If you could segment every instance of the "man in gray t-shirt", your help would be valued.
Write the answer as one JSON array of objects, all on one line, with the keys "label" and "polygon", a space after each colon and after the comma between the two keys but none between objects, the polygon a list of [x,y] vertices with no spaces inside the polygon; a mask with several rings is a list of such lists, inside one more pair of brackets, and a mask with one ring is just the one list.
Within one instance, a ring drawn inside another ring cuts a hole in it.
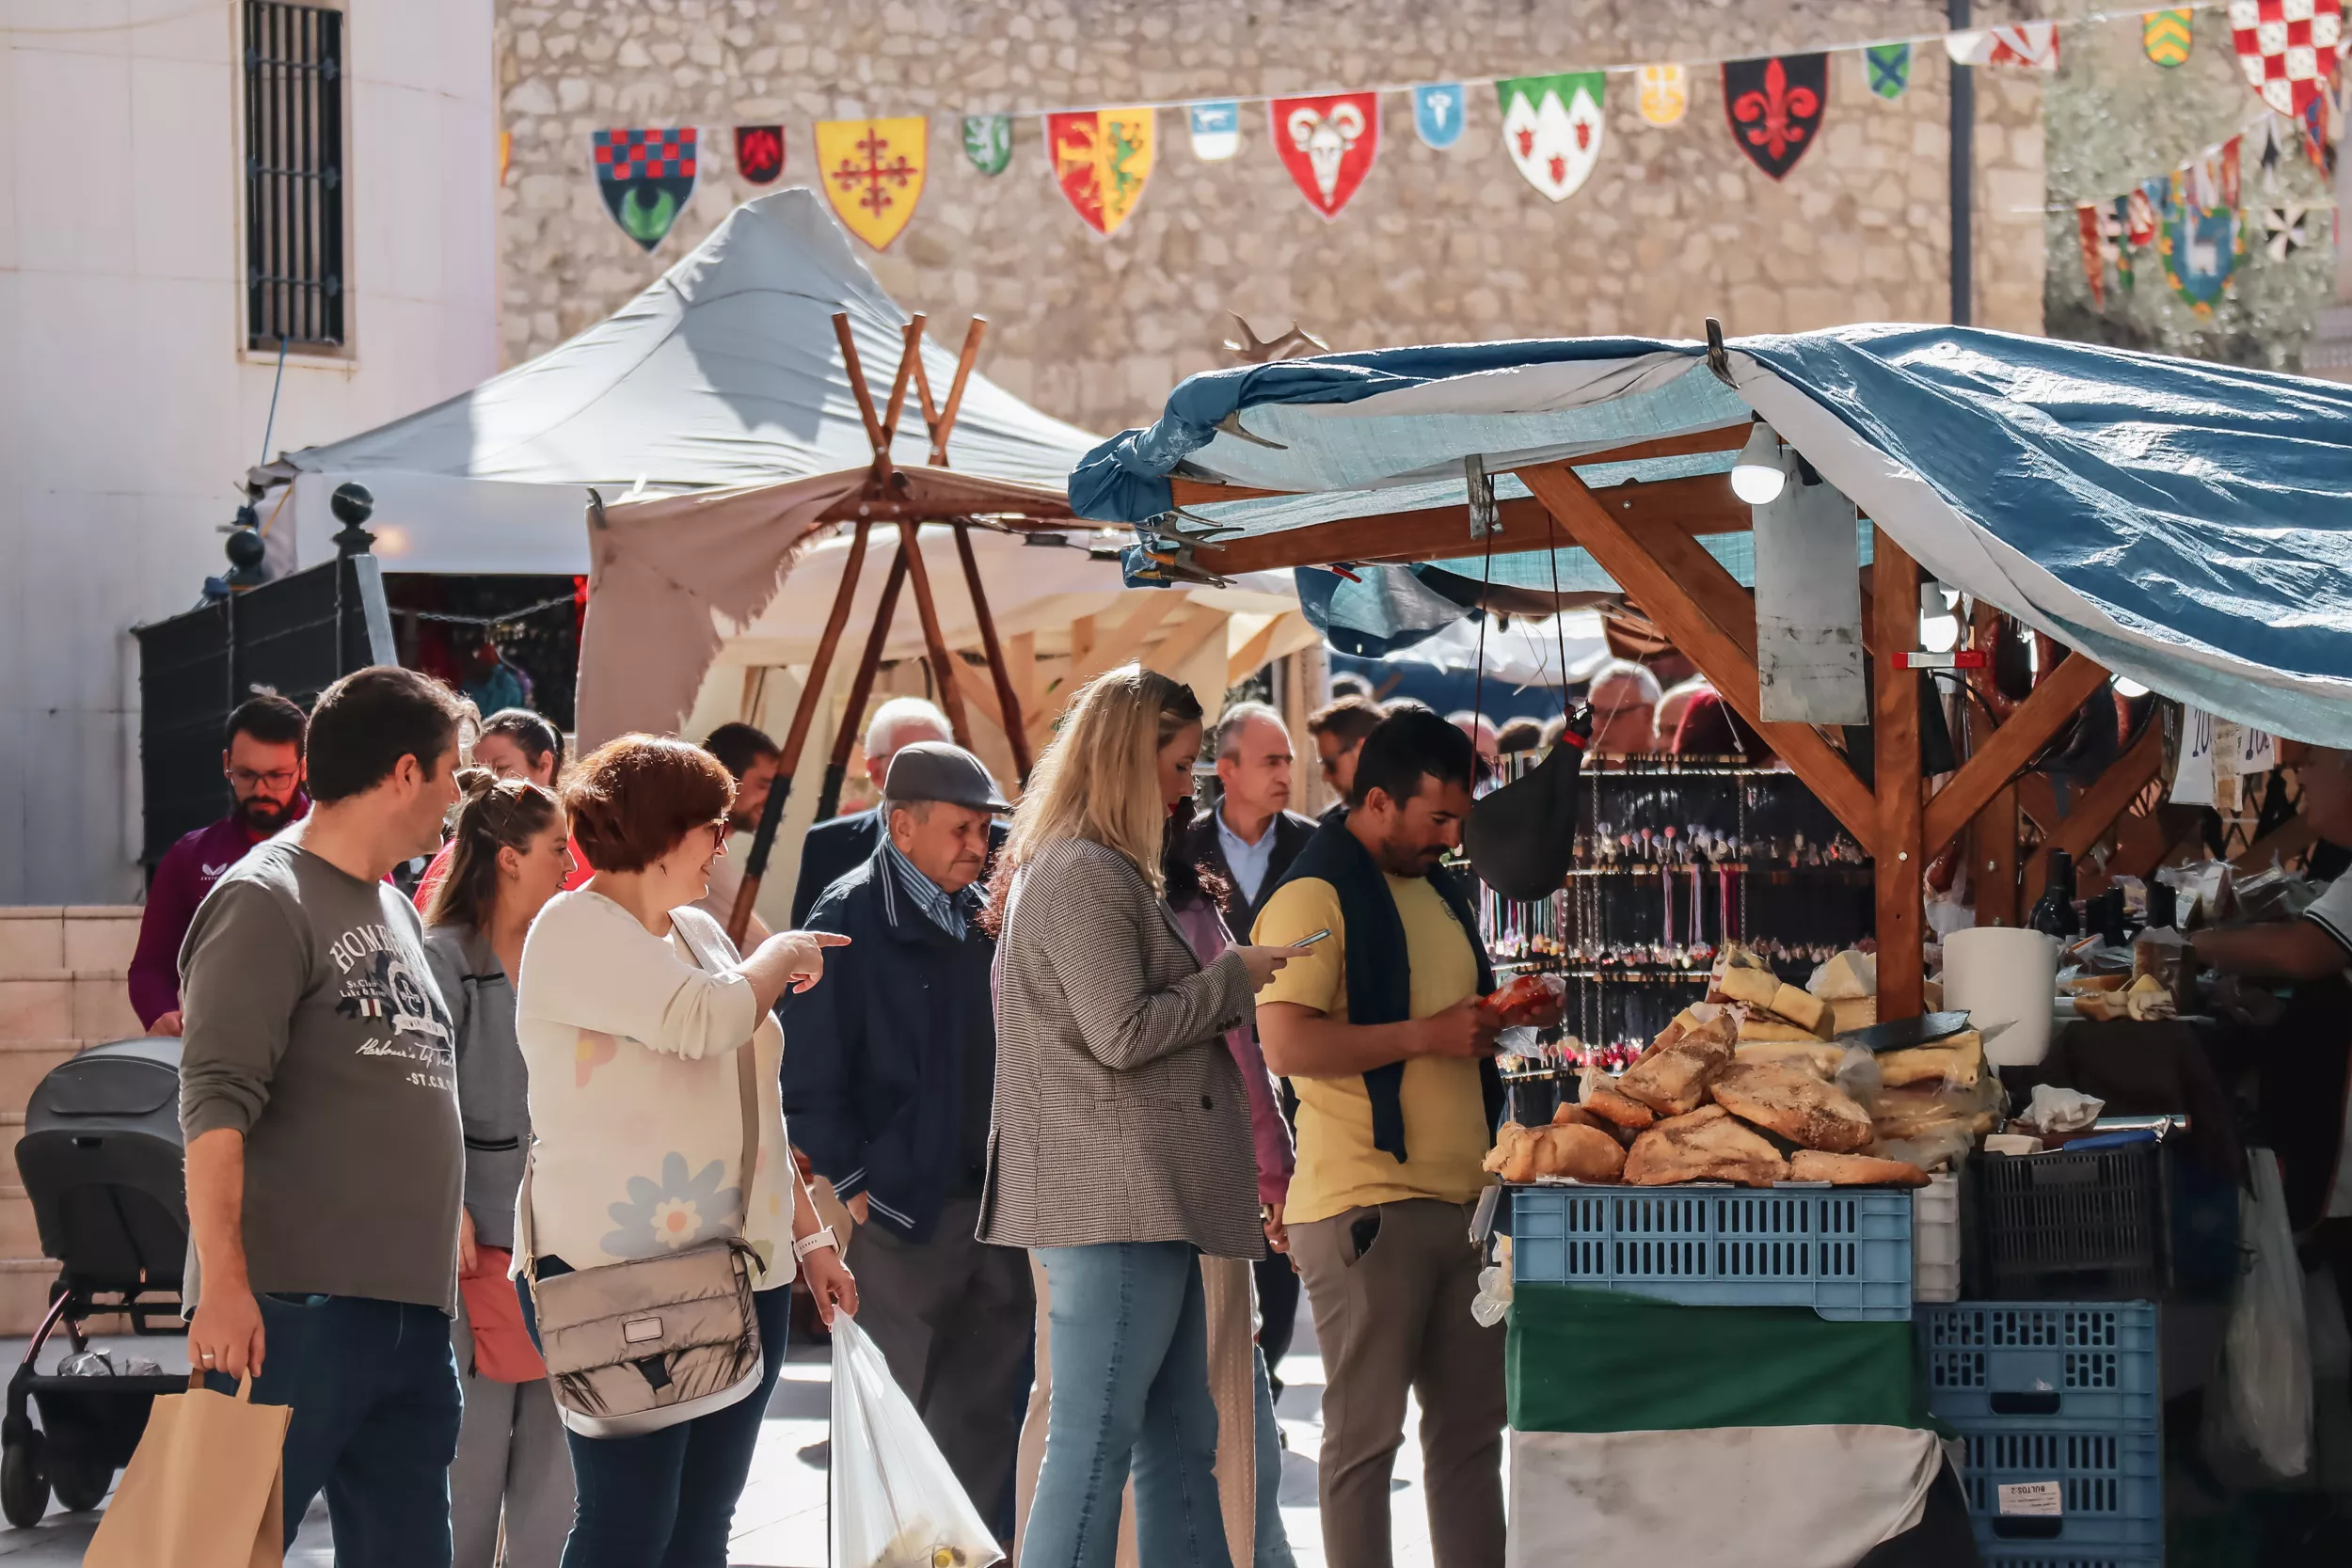
[{"label": "man in gray t-shirt", "polygon": [[463,1158],[449,1012],[434,985],[414,908],[385,879],[393,866],[437,846],[440,821],[454,800],[461,700],[424,675],[379,666],[344,677],[322,695],[310,723],[310,816],[255,849],[217,882],[198,910],[180,957],[185,1025],[181,1101],[193,1256],[188,1273],[190,1357],[223,1387],[250,1371],[255,1402],[293,1407],[284,1450],[284,1536],[289,1546],[313,1497],[326,1491],[340,1562],[447,1568],[453,1557],[446,1473],[454,1453],[461,1397],[450,1343]]}]

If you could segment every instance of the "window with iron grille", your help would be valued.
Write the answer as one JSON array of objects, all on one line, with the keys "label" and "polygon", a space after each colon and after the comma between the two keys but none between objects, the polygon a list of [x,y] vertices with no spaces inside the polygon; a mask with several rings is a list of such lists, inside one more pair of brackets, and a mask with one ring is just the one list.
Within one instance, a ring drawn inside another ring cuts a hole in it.
[{"label": "window with iron grille", "polygon": [[246,171],[248,341],[256,349],[276,349],[282,343],[336,349],[346,342],[346,295],[344,288],[342,13],[337,9],[274,0],[246,0],[245,11]]}]

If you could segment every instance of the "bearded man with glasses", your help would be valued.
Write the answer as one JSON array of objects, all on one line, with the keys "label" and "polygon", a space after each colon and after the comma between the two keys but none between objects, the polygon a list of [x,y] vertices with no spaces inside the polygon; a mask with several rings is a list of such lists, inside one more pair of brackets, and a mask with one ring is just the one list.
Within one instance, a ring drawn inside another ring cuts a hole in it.
[{"label": "bearded man with glasses", "polygon": [[310,803],[304,793],[306,717],[297,705],[273,693],[249,698],[230,714],[226,726],[222,768],[232,796],[231,809],[221,820],[180,838],[159,862],[151,879],[136,949],[128,972],[128,991],[134,1008],[151,1034],[178,1037],[182,1032],[179,960],[182,944],[198,908],[215,881],[255,847],[307,813]]}]

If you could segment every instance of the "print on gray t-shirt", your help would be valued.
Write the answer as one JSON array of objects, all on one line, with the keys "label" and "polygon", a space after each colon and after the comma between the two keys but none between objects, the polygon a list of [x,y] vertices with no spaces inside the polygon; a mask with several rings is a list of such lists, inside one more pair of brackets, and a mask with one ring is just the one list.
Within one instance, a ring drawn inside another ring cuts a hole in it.
[{"label": "print on gray t-shirt", "polygon": [[[181,1121],[187,1140],[224,1127],[245,1134],[244,1243],[254,1291],[357,1296],[454,1308],[457,1221],[463,1161],[449,1013],[433,982],[416,911],[394,886],[354,878],[286,836],[259,847],[217,883],[198,911],[181,954],[185,1022]],[[192,1307],[199,1289],[192,1257],[185,1298]]]}]

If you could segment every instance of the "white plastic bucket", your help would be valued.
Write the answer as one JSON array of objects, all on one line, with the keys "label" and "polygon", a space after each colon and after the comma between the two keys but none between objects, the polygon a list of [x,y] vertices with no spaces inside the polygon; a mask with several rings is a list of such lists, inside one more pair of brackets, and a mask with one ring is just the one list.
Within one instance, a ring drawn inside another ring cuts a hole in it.
[{"label": "white plastic bucket", "polygon": [[1986,1057],[1996,1066],[2038,1065],[2046,1055],[2052,1031],[2058,944],[2053,937],[2022,927],[1977,927],[1951,932],[1944,939],[1944,999],[1946,1007],[1969,1011],[1973,1027],[1989,1033],[1996,1025],[2009,1025],[1985,1042]]}]

